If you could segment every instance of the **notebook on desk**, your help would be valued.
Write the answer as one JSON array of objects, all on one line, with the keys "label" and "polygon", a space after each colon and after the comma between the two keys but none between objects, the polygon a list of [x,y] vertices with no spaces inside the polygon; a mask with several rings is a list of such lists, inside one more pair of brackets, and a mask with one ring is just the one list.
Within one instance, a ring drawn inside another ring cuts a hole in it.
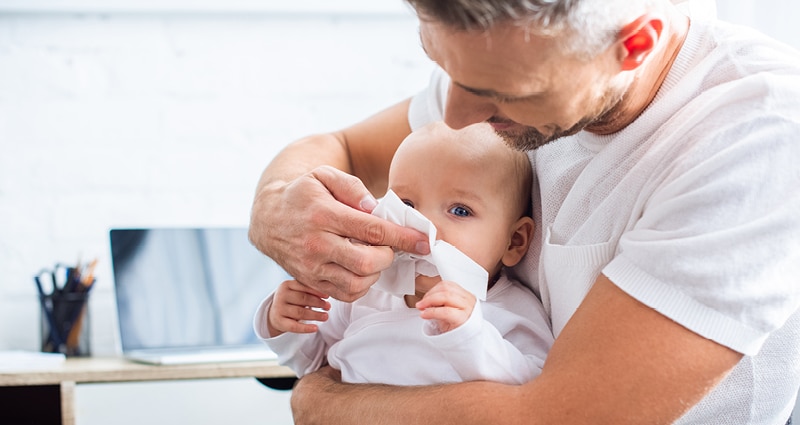
[{"label": "notebook on desk", "polygon": [[275,359],[276,355],[256,337],[252,328],[252,319],[259,302],[281,282],[289,278],[285,271],[267,257],[257,251],[247,240],[247,228],[171,228],[125,229],[120,228],[109,231],[117,316],[122,355],[130,360],[154,364],[184,364]]}]

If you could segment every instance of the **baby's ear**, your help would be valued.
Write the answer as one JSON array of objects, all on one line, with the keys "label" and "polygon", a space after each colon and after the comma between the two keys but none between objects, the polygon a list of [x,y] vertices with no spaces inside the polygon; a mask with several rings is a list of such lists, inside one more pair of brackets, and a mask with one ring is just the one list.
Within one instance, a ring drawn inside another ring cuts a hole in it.
[{"label": "baby's ear", "polygon": [[503,266],[511,267],[517,264],[524,256],[527,253],[529,245],[533,236],[535,224],[532,218],[525,216],[516,221],[512,229],[509,245],[502,259]]}]

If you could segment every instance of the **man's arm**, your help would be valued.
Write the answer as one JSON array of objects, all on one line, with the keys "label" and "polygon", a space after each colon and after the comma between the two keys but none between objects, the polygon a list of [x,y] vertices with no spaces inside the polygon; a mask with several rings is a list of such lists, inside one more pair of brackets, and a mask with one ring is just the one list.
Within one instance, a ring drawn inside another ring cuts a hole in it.
[{"label": "man's arm", "polygon": [[[427,240],[421,233],[389,223],[369,214],[376,204],[374,196],[383,194],[386,190],[388,171],[392,156],[401,142],[410,132],[407,116],[410,99],[406,100],[360,123],[339,132],[308,137],[286,147],[266,168],[258,184],[252,209],[249,236],[255,246],[278,263],[297,280],[335,298],[350,301],[361,296],[378,277],[380,271],[388,267],[393,259],[392,246],[408,252],[427,253]],[[353,243],[352,239],[366,243]]]},{"label": "man's arm", "polygon": [[403,424],[426,423],[449,424],[611,424],[672,423],[703,398],[738,363],[742,355],[692,332],[627,295],[604,276],[600,276],[579,308],[555,342],[539,378],[519,387],[487,382],[474,382],[427,387],[394,387],[382,385],[351,385],[338,383],[329,369],[315,373],[300,380],[291,397],[296,424]]}]

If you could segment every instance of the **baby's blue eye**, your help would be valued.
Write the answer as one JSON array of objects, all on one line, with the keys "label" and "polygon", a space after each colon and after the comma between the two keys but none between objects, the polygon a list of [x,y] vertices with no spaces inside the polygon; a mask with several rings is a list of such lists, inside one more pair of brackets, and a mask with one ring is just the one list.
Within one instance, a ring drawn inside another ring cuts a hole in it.
[{"label": "baby's blue eye", "polygon": [[462,206],[453,206],[449,211],[450,213],[460,217],[467,217],[471,215],[471,212],[466,208]]}]

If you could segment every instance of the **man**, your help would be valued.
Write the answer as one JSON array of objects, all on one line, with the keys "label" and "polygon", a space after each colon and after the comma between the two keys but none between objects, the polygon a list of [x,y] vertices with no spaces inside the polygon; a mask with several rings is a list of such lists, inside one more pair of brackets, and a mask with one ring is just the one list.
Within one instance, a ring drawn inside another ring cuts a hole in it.
[{"label": "man", "polygon": [[340,300],[360,297],[394,258],[392,248],[426,254],[424,238],[412,231],[387,224],[370,216],[375,196],[385,192],[387,168],[396,147],[412,129],[442,117],[454,129],[487,120],[511,147],[530,151],[536,175],[533,195],[538,234],[517,274],[543,299],[557,337],[540,377],[520,387],[478,381],[448,386],[405,388],[340,384],[330,368],[303,378],[294,391],[293,409],[297,423],[440,423],[444,424],[529,423],[787,423],[800,383],[800,290],[796,281],[800,268],[800,175],[795,164],[800,155],[800,65],[796,52],[745,30],[710,20],[690,19],[666,0],[515,1],[511,0],[454,1],[410,0],[419,15],[422,47],[442,69],[425,92],[338,133],[311,137],[288,146],[265,170],[254,202],[250,235],[257,247],[283,265],[298,281]]}]

